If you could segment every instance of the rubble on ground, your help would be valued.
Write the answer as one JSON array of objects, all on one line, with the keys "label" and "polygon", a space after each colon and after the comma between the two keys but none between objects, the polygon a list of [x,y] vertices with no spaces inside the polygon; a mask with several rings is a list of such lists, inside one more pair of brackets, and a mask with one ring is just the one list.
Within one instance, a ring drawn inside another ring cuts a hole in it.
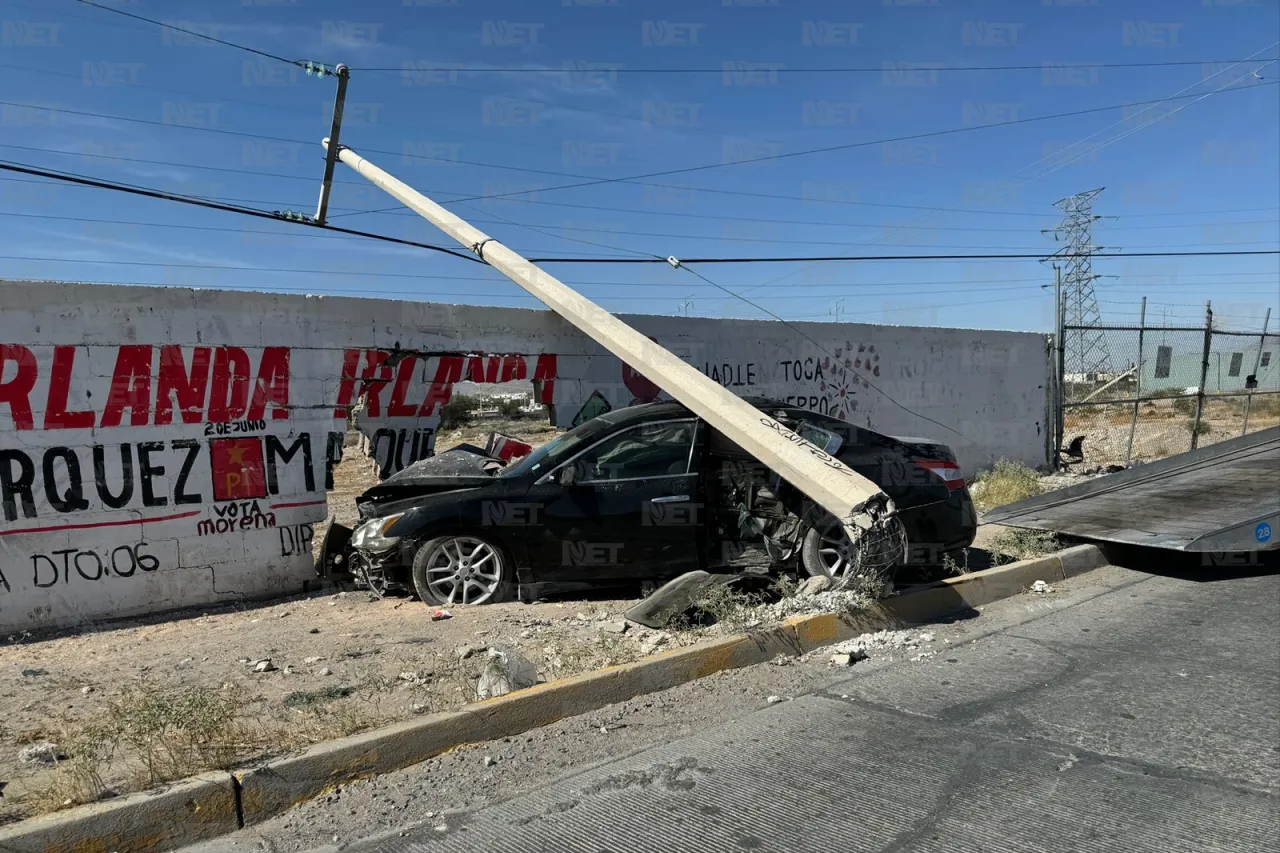
[{"label": "rubble on ground", "polygon": [[[826,654],[833,665],[848,666],[860,660],[870,659],[872,652],[897,651],[920,651],[920,646],[934,642],[935,636],[933,632],[910,630],[882,630],[877,632],[865,633],[855,638],[803,655],[802,660],[810,660],[817,654]],[[934,652],[925,652],[912,658],[914,660],[923,660]]]},{"label": "rubble on ground", "polygon": [[774,603],[762,605],[757,608],[758,618],[765,622],[782,620],[791,616],[833,612],[838,613],[864,609],[873,603],[872,599],[864,593],[853,590],[829,590],[803,596],[797,595],[784,598]]},{"label": "rubble on ground", "polygon": [[58,745],[47,741],[32,744],[22,749],[19,753],[19,761],[23,764],[55,764],[61,758]]},{"label": "rubble on ground", "polygon": [[1030,587],[1030,592],[1038,594],[1048,594],[1054,592],[1054,587],[1043,580],[1036,580]]}]

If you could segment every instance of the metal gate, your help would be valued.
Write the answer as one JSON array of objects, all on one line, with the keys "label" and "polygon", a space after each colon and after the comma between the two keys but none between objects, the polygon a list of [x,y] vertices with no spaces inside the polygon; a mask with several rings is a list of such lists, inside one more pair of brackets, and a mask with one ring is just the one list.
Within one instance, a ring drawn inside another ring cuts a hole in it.
[{"label": "metal gate", "polygon": [[1085,466],[1121,465],[1158,459],[1280,424],[1280,335],[1268,334],[1269,310],[1261,331],[1232,331],[1215,328],[1211,309],[1203,326],[1152,326],[1145,323],[1145,303],[1139,325],[1063,326],[1059,341],[1073,334],[1105,335],[1112,370],[1087,374],[1067,372],[1059,342],[1058,359],[1058,444],[1063,462],[1081,461],[1066,452],[1078,438]]}]

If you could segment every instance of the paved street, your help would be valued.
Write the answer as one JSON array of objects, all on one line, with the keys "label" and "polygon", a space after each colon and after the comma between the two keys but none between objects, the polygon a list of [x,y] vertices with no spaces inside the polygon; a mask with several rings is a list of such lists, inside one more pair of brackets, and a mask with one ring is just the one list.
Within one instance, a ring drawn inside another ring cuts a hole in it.
[{"label": "paved street", "polygon": [[425,850],[529,853],[533,851],[896,851],[1125,851],[1248,853],[1280,847],[1280,575],[1201,582],[1110,569],[1109,590],[1066,607],[1038,611],[971,643],[953,646],[918,664],[874,669],[679,741],[606,763],[472,814],[449,817],[446,829],[427,827],[347,845],[364,853]]}]

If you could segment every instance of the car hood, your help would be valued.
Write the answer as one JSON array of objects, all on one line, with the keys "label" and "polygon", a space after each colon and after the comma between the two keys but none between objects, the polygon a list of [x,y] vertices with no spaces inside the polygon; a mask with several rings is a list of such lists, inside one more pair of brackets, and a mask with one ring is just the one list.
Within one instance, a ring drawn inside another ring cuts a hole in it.
[{"label": "car hood", "polygon": [[381,508],[385,505],[427,495],[484,486],[494,482],[494,474],[503,468],[505,463],[470,445],[463,445],[440,454],[414,463],[382,482],[368,489],[357,498],[357,504],[365,516],[365,505]]}]

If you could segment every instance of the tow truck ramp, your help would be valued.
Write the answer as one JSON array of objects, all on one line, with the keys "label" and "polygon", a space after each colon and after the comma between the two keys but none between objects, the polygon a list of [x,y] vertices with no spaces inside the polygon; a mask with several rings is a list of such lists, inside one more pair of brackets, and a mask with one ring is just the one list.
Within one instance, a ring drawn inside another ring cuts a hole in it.
[{"label": "tow truck ramp", "polygon": [[984,516],[983,521],[1011,527],[1049,531],[1082,539],[1131,544],[1190,552],[1238,552],[1280,549],[1280,426],[1277,426],[999,507]]}]

